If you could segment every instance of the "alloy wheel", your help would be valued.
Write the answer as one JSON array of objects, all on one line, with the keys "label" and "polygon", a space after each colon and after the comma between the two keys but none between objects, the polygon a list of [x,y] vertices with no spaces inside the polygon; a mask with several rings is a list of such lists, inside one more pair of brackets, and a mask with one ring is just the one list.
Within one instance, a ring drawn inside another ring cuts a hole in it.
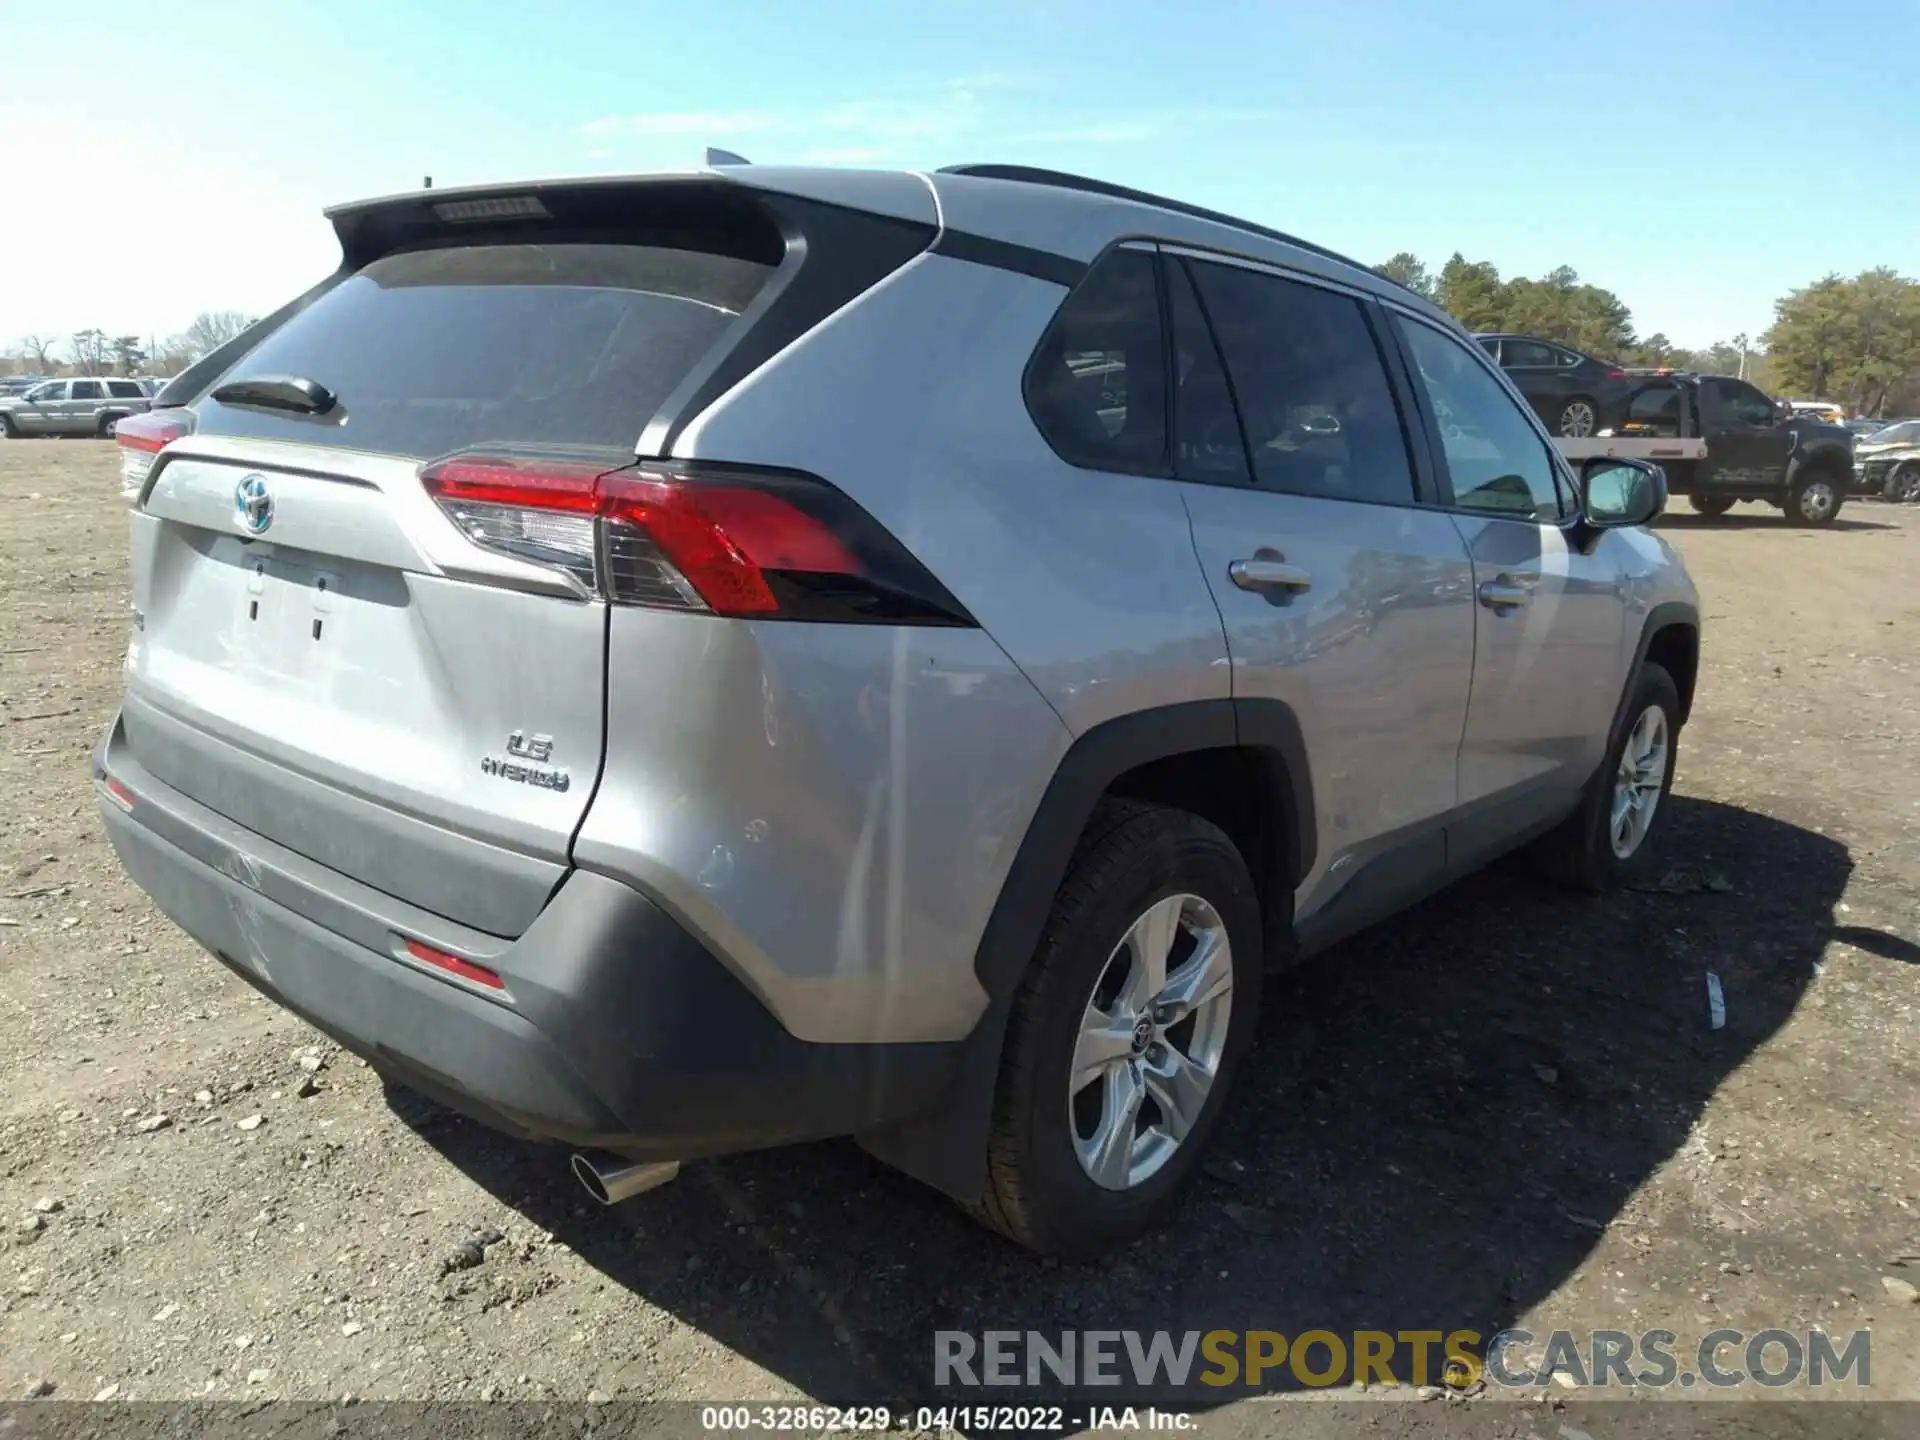
[{"label": "alloy wheel", "polygon": [[1121,1192],[1146,1182],[1170,1161],[1199,1119],[1218,1074],[1226,1046],[1233,999],[1233,958],[1226,926],[1213,906],[1197,895],[1181,893],[1158,900],[1135,919],[1109,957],[1084,1010],[1071,1063],[1067,1101],[1068,1119],[1075,1151],[1087,1175],[1102,1188]]},{"label": "alloy wheel", "polygon": [[1561,413],[1559,431],[1562,438],[1585,438],[1592,435],[1596,426],[1596,415],[1592,405],[1584,401],[1575,401],[1568,404]]},{"label": "alloy wheel", "polygon": [[1660,705],[1649,705],[1639,716],[1623,747],[1613,787],[1609,829],[1609,840],[1616,858],[1628,860],[1636,853],[1650,829],[1664,789],[1669,757],[1668,724],[1665,710]]}]

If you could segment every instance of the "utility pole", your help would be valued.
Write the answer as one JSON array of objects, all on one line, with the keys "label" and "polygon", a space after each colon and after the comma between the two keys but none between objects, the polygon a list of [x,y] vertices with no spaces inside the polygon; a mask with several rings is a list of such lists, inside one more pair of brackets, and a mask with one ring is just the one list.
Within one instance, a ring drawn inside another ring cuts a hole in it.
[{"label": "utility pole", "polygon": [[1738,379],[1747,380],[1748,366],[1748,354],[1749,338],[1745,333],[1734,336],[1734,343],[1739,349]]}]

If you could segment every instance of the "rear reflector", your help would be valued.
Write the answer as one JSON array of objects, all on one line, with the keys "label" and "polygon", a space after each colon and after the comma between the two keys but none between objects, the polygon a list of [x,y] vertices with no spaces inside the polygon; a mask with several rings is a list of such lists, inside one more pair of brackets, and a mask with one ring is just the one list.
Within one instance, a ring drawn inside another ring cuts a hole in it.
[{"label": "rear reflector", "polygon": [[133,792],[122,782],[111,776],[105,776],[101,782],[103,790],[125,811],[131,813],[137,805],[137,799]]},{"label": "rear reflector", "polygon": [[193,422],[188,412],[169,412],[129,415],[116,423],[115,431],[121,462],[121,497],[129,503],[135,502],[144,489],[156,456],[168,444],[192,432]]},{"label": "rear reflector", "polygon": [[504,991],[506,987],[501,977],[490,969],[412,939],[406,939],[404,943],[408,953],[415,959],[486,987]]},{"label": "rear reflector", "polygon": [[717,614],[852,623],[974,624],[961,606],[887,531],[834,487],[811,475],[688,463],[600,467],[575,460],[464,453],[427,465],[421,483],[465,536],[476,545],[563,571],[587,590],[616,603]]}]

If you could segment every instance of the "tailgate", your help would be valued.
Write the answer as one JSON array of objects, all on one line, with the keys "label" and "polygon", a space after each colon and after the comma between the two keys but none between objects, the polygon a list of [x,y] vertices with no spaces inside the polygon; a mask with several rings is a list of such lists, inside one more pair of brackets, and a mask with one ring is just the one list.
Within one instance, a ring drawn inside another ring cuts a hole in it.
[{"label": "tailgate", "polygon": [[[403,516],[411,507],[368,478],[293,471],[278,465],[178,457],[162,469],[133,528],[137,615],[123,720],[132,751],[154,776],[247,828],[363,882],[477,929],[514,936],[532,920],[559,879],[597,772],[602,746],[605,617],[602,603],[502,586],[496,577],[454,575],[409,536]],[[235,534],[239,492],[268,495],[274,515],[263,537]],[[362,473],[392,470],[391,484],[418,489],[411,466],[361,465]],[[441,525],[429,506],[416,520]]]}]

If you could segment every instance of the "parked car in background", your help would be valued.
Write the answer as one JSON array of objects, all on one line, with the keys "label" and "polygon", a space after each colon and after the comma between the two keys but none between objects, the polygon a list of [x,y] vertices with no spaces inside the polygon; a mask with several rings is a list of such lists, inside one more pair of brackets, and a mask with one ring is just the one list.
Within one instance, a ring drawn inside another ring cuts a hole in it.
[{"label": "parked car in background", "polygon": [[1624,369],[1564,345],[1523,334],[1483,333],[1474,337],[1502,368],[1552,432],[1564,438],[1587,438],[1617,425],[1634,386]]},{"label": "parked car in background", "polygon": [[8,438],[35,436],[113,436],[116,422],[129,415],[149,411],[152,399],[135,379],[116,377],[78,377],[45,381],[17,396],[0,399],[0,432]]},{"label": "parked car in background", "polygon": [[1256,1027],[1262,972],[1325,947],[1529,841],[1574,885],[1599,890],[1650,864],[1698,666],[1698,598],[1676,551],[1644,526],[1666,499],[1656,465],[1603,456],[1571,469],[1502,371],[1445,312],[1354,262],[1260,226],[1118,186],[1009,165],[912,175],[727,164],[710,172],[430,191],[331,210],[349,269],[169,388],[171,403],[121,429],[136,617],[123,705],[93,760],[105,824],[130,876],[222,963],[392,1076],[509,1132],[571,1143],[587,1190],[609,1202],[670,1179],[683,1160],[847,1133],[1035,1249],[1101,1251],[1141,1231],[1196,1174]]},{"label": "parked car in background", "polygon": [[1920,420],[1906,420],[1879,429],[1869,436],[1856,441],[1854,452],[1856,487],[1861,494],[1876,494],[1900,503],[1920,502]]},{"label": "parked car in background", "polygon": [[1859,440],[1864,439],[1896,422],[1880,418],[1860,417],[1852,417],[1843,422],[1845,428]]}]

